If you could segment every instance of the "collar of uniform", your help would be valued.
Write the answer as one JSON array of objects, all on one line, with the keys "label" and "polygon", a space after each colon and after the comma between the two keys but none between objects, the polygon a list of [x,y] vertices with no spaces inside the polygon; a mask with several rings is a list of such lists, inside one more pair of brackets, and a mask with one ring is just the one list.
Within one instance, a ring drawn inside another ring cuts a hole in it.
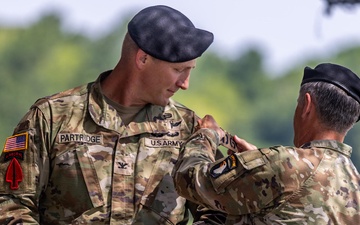
[{"label": "collar of uniform", "polygon": [[343,143],[333,140],[315,140],[301,146],[301,148],[320,147],[333,149],[334,150],[349,157],[351,156],[352,151],[352,147]]},{"label": "collar of uniform", "polygon": [[113,130],[119,132],[124,125],[121,119],[117,114],[117,112],[114,108],[107,104],[101,92],[100,82],[111,73],[111,71],[107,71],[99,75],[96,81],[92,84],[90,88],[89,101],[88,109],[91,116],[94,122],[99,125],[107,129]]},{"label": "collar of uniform", "polygon": [[100,82],[112,72],[107,70],[106,72],[102,73],[92,85],[90,89],[89,100],[89,112],[94,122],[100,126],[117,132],[121,134],[121,137],[131,136],[143,133],[168,133],[172,129],[177,129],[172,126],[172,122],[177,122],[182,120],[181,116],[176,112],[172,99],[170,102],[165,108],[163,107],[149,104],[141,110],[146,110],[146,113],[139,113],[139,115],[147,115],[142,118],[136,117],[135,120],[139,122],[132,122],[126,126],[125,125],[115,109],[105,101],[104,97],[101,92]]}]

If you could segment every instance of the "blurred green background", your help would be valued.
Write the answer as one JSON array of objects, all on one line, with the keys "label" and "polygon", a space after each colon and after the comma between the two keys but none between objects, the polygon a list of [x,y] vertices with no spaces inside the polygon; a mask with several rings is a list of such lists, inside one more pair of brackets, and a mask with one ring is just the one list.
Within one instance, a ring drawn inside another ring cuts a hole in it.
[{"label": "blurred green background", "polygon": [[[292,125],[292,119],[304,66],[312,67],[321,62],[331,62],[341,64],[360,74],[360,46],[354,45],[337,51],[322,57],[309,57],[305,60],[297,62],[293,67],[279,74],[270,73],[265,70],[264,63],[264,53],[261,47],[254,45],[244,47],[231,57],[225,57],[218,52],[208,51],[197,61],[196,69],[192,73],[189,91],[180,91],[176,94],[175,99],[196,111],[200,117],[211,113],[223,128],[245,139],[259,147],[265,147],[271,145],[292,145],[293,132]],[[39,98],[92,81],[103,71],[114,67],[120,55],[121,44],[127,22],[131,18],[125,16],[107,32],[95,38],[81,33],[69,32],[63,28],[61,16],[54,12],[49,12],[36,21],[26,26],[10,26],[0,25],[0,100],[2,104],[0,108],[0,146],[4,144],[5,139],[12,134],[13,129],[32,104]],[[360,128],[358,124],[349,133],[345,142],[354,147],[352,158],[357,168],[360,168],[360,156],[358,146],[360,146]]]}]

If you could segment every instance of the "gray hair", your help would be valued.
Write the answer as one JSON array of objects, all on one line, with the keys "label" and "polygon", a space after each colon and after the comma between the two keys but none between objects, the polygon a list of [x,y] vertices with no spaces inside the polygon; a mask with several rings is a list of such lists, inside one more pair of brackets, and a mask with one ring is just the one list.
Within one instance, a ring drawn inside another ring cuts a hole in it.
[{"label": "gray hair", "polygon": [[360,112],[360,104],[350,96],[344,91],[338,87],[332,84],[324,82],[310,82],[302,85],[300,89],[299,100],[299,104],[303,104],[305,94],[308,93],[310,94],[315,104],[317,113],[318,113],[321,124],[323,124],[325,128],[337,131],[339,133],[346,134],[352,127],[356,123],[359,118]]}]

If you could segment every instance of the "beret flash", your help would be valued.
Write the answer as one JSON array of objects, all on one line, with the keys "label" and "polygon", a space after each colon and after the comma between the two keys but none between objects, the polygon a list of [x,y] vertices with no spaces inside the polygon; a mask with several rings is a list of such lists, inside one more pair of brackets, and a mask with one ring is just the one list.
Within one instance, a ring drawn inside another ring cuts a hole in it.
[{"label": "beret flash", "polygon": [[160,60],[171,62],[183,62],[191,60],[201,56],[204,51],[210,46],[214,38],[211,32],[196,28],[190,20],[182,13],[170,7],[162,5],[157,5],[155,6],[147,7],[136,14],[131,20],[128,25],[128,33],[138,46],[141,49],[148,54]]}]

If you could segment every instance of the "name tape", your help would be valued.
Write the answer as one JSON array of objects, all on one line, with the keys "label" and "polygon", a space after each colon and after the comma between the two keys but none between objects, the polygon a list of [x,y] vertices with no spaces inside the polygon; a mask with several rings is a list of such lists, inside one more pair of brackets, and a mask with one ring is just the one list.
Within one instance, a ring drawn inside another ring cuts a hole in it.
[{"label": "name tape", "polygon": [[59,137],[59,143],[75,142],[79,142],[97,144],[102,144],[103,142],[103,136],[101,135],[93,135],[77,133],[63,133],[58,135]]}]

